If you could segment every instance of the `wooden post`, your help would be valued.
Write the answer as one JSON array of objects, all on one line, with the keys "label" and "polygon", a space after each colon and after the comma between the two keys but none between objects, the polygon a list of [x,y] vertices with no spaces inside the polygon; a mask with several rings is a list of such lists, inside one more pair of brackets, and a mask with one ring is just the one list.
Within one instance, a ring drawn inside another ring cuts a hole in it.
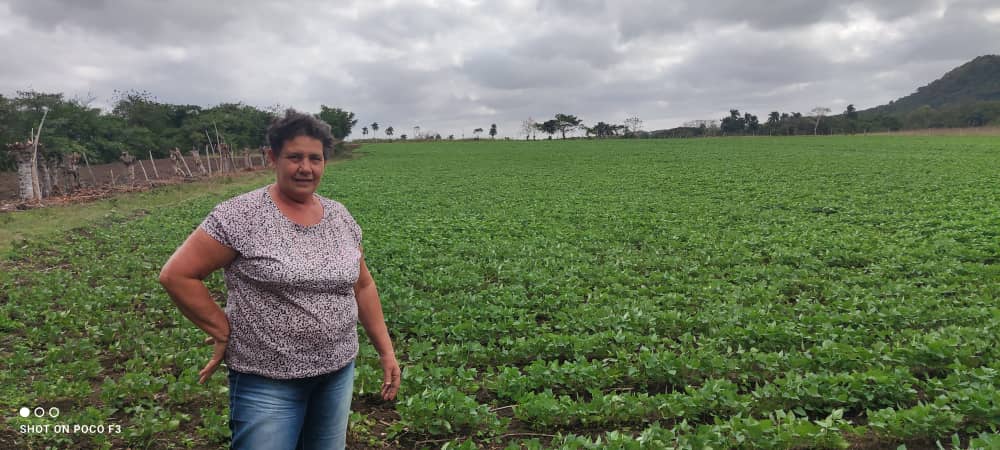
[{"label": "wooden post", "polygon": [[[218,153],[219,152],[212,140],[206,128],[204,131],[208,140],[210,147],[214,152],[214,153]],[[221,173],[222,172],[221,167],[221,157],[220,159],[219,168],[218,172]]]},{"label": "wooden post", "polygon": [[208,169],[208,174],[211,178],[212,173],[211,158],[212,157],[209,145],[206,144],[206,161]]},{"label": "wooden post", "polygon": [[111,179],[111,185],[113,189],[115,186],[115,178],[113,170],[109,168]]},{"label": "wooden post", "polygon": [[180,158],[188,174],[188,178],[193,178],[193,175],[189,167],[183,154],[178,151],[179,155]]},{"label": "wooden post", "polygon": [[235,160],[234,149],[230,147],[230,160],[233,167],[233,171],[236,172],[238,168],[236,163]]},{"label": "wooden post", "polygon": [[48,109],[46,108],[43,113],[43,117],[41,120],[37,133],[32,130],[34,135],[34,147],[32,161],[32,165],[34,188],[34,192],[36,201],[40,202],[42,197],[40,188],[39,175],[37,168],[37,159],[38,143],[43,125],[47,116]]},{"label": "wooden post", "polygon": [[97,187],[97,181],[93,171],[92,170],[85,152],[82,152],[88,170],[91,175],[94,188],[95,187]]},{"label": "wooden post", "polygon": [[151,151],[149,151],[149,155],[152,167],[153,167],[154,174],[157,179],[161,178],[158,174],[158,171],[155,164],[155,160],[153,158]]},{"label": "wooden post", "polygon": [[[237,168],[234,157],[234,149],[228,144],[228,158],[233,172],[236,172]],[[215,122],[213,120],[213,127],[215,131],[216,135],[216,142],[220,147],[224,141],[224,137],[222,137],[219,131]],[[223,157],[220,153],[220,158]]]},{"label": "wooden post", "polygon": [[215,129],[216,137],[216,142],[217,144],[221,144],[220,134],[217,127],[215,122],[213,120],[213,128]]},{"label": "wooden post", "polygon": [[142,170],[144,177],[148,184],[149,182],[150,184],[150,180],[142,162],[140,158],[138,161]]},{"label": "wooden post", "polygon": [[221,158],[218,158],[218,152],[216,148],[212,145],[210,143],[209,147],[212,157],[217,159],[216,164],[215,171],[213,171],[217,174],[218,174],[222,172],[221,163]]},{"label": "wooden post", "polygon": [[206,128],[204,131],[208,140],[210,146],[212,147],[213,151],[217,151],[216,147],[211,138]]}]

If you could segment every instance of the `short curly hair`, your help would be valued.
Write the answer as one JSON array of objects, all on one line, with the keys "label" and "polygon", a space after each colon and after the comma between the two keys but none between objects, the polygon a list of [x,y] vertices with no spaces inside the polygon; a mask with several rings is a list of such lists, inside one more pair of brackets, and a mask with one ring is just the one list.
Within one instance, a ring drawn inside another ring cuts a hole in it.
[{"label": "short curly hair", "polygon": [[279,156],[285,143],[297,137],[304,136],[316,139],[322,142],[324,159],[328,159],[335,142],[331,132],[331,127],[326,123],[311,115],[302,113],[290,108],[285,111],[285,115],[276,117],[272,120],[267,130],[266,137],[275,157]]}]

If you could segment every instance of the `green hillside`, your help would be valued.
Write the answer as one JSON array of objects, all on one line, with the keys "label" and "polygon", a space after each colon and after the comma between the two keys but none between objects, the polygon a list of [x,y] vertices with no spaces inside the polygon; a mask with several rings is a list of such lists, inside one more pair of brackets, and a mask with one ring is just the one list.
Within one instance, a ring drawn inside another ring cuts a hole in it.
[{"label": "green hillside", "polygon": [[861,118],[867,118],[891,116],[902,120],[903,128],[927,128],[977,126],[997,123],[1000,119],[1000,55],[984,55],[976,58],[948,72],[939,79],[919,88],[913,93],[887,104],[860,111]]},{"label": "green hillside", "polygon": [[976,58],[946,73],[943,77],[917,89],[916,92],[885,105],[880,106],[864,111],[886,114],[906,114],[925,106],[938,110],[950,109],[971,103],[991,101],[1000,101],[1000,55],[984,55]]}]

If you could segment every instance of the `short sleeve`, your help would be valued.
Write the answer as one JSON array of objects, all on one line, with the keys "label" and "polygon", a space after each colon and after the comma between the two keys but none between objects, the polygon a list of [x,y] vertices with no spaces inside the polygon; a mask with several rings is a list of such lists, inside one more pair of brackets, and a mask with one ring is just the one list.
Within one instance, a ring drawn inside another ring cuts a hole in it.
[{"label": "short sleeve", "polygon": [[225,216],[224,211],[220,206],[216,206],[203,221],[200,226],[207,234],[224,246],[235,249],[235,243],[233,242],[231,230],[229,230],[230,221]]},{"label": "short sleeve", "polygon": [[343,219],[347,226],[349,232],[354,240],[355,245],[360,245],[362,240],[362,230],[353,217],[347,210],[346,207],[341,206],[343,213]]}]

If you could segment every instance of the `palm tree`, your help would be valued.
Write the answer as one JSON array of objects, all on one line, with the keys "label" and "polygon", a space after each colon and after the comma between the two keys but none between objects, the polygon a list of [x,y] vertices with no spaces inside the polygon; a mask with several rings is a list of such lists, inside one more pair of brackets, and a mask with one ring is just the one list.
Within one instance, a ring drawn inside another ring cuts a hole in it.
[{"label": "palm tree", "polygon": [[385,129],[385,134],[389,137],[391,137],[393,134],[394,130],[392,126],[390,126]]},{"label": "palm tree", "polygon": [[379,129],[379,125],[377,122],[373,122],[371,125],[372,132],[373,136],[376,136],[377,132]]},{"label": "palm tree", "polygon": [[491,136],[491,139],[495,139],[495,137],[497,133],[497,126],[494,122],[494,124],[491,124],[491,127],[489,131],[489,135]]},{"label": "palm tree", "polygon": [[766,124],[768,130],[770,136],[773,132],[779,125],[781,118],[781,114],[777,111],[773,111],[769,113],[769,115]]},{"label": "palm tree", "polygon": [[368,133],[368,127],[366,126],[362,128],[362,132],[363,136],[366,136]]}]

